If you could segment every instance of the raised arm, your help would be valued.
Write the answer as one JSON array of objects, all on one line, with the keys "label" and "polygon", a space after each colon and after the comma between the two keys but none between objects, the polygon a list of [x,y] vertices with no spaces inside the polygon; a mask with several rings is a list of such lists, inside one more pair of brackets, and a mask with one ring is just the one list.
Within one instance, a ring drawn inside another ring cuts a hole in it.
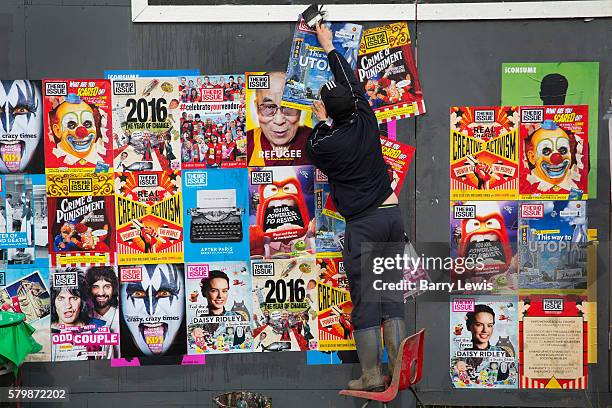
[{"label": "raised arm", "polygon": [[351,67],[344,57],[334,48],[332,40],[333,40],[333,35],[328,27],[319,23],[316,28],[318,40],[324,50],[327,54],[330,69],[334,76],[335,81],[347,88],[350,89],[354,97],[365,100],[365,91],[361,85],[357,80]]}]

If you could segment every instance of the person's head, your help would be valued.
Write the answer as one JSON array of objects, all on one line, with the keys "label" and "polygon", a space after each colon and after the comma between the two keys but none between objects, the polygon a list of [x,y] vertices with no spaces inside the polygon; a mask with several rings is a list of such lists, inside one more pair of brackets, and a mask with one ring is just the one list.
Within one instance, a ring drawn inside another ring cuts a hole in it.
[{"label": "person's head", "polygon": [[269,89],[257,89],[255,99],[255,107],[258,117],[259,125],[265,138],[274,146],[283,146],[292,142],[298,130],[300,118],[300,111],[296,109],[283,107],[280,106],[285,82],[285,74],[281,72],[271,72],[269,75]]},{"label": "person's head", "polygon": [[230,75],[229,78],[229,83],[232,84],[234,83],[234,76]]},{"label": "person's head", "polygon": [[232,133],[230,132],[226,132],[225,135],[225,141],[229,143],[230,142],[232,141]]},{"label": "person's head", "polygon": [[231,115],[230,113],[226,113],[225,116],[226,122],[230,122],[231,120]]},{"label": "person's head", "polygon": [[[78,287],[52,287],[51,294],[53,305],[51,309],[51,322],[72,326],[87,323],[89,310],[85,301],[87,294],[84,284],[78,284]],[[73,273],[77,274],[77,279],[78,283],[83,283],[82,272],[79,268],[70,267],[63,270],[64,273]]]},{"label": "person's head", "polygon": [[201,121],[201,117],[199,113],[196,113],[194,117],[196,122],[200,122]]},{"label": "person's head", "polygon": [[193,114],[188,114],[188,120],[191,121],[193,120]]},{"label": "person's head", "polygon": [[472,334],[472,339],[473,347],[479,349],[485,349],[489,347],[489,342],[493,335],[495,320],[495,314],[492,308],[487,305],[481,304],[476,304],[473,312],[468,312],[466,315],[466,326]]},{"label": "person's head", "polygon": [[209,272],[209,277],[206,279],[202,279],[200,285],[202,294],[207,298],[209,313],[217,315],[223,313],[224,307],[228,299],[229,289],[229,277],[223,272],[219,270],[214,270]]},{"label": "person's head", "polygon": [[128,155],[129,154],[125,151],[123,151],[120,155],[120,159],[123,160],[127,159]]},{"label": "person's head", "polygon": [[90,296],[93,301],[94,307],[97,310],[104,309],[108,307],[117,307],[118,303],[118,282],[117,277],[112,267],[90,267],[87,271],[85,277]]},{"label": "person's head", "polygon": [[196,88],[191,88],[191,92],[190,90],[191,95],[190,96],[195,99],[196,98],[198,97],[198,92]]},{"label": "person's head", "polygon": [[211,142],[213,143],[217,143],[218,142],[218,138],[216,134],[212,134],[211,138]]},{"label": "person's head", "polygon": [[552,121],[548,120],[542,123],[542,126],[525,139],[525,146],[526,156],[530,170],[539,178],[551,184],[557,185],[564,181],[569,172],[570,168],[575,162],[576,141],[574,136],[569,134]]},{"label": "person's head", "polygon": [[540,98],[544,105],[564,105],[568,86],[568,81],[566,77],[557,73],[553,73],[545,76],[542,80],[540,86]]},{"label": "person's head", "polygon": [[190,79],[188,83],[188,84],[190,88],[194,86],[194,84],[193,80]]},{"label": "person's head", "polygon": [[328,115],[335,121],[340,121],[349,118],[355,111],[355,103],[351,91],[342,85],[334,81],[327,81],[321,88],[319,93]]},{"label": "person's head", "polygon": [[186,81],[186,78],[185,77],[181,77],[180,82],[181,80],[181,85],[185,85]]},{"label": "person's head", "polygon": [[210,83],[210,79],[209,76],[205,76],[204,79],[205,83],[208,84]]}]

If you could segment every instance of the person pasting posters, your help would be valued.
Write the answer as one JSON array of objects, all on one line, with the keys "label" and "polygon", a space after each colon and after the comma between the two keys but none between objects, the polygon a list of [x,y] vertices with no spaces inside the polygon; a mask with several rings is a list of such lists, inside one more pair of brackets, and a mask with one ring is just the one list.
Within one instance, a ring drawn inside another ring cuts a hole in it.
[{"label": "person pasting posters", "polygon": [[381,256],[377,251],[362,251],[362,243],[386,243],[384,247],[398,247],[387,243],[404,243],[404,228],[397,197],[394,193],[381,150],[377,120],[364,95],[365,91],[355,77],[347,61],[333,48],[331,31],[320,23],[317,27],[317,37],[327,56],[335,80],[328,82],[321,87],[320,93],[321,101],[314,101],[313,112],[319,120],[308,140],[306,151],[312,161],[328,178],[333,202],[340,213],[347,220],[343,253],[344,263],[350,283],[350,293],[353,304],[352,320],[355,328],[354,337],[362,370],[362,377],[349,383],[347,388],[357,390],[375,390],[385,386],[381,365],[382,349],[380,327],[382,322],[384,342],[388,350],[391,374],[400,342],[405,337],[404,308],[401,291],[388,291],[384,293],[373,288],[374,274],[362,266],[375,256]]}]

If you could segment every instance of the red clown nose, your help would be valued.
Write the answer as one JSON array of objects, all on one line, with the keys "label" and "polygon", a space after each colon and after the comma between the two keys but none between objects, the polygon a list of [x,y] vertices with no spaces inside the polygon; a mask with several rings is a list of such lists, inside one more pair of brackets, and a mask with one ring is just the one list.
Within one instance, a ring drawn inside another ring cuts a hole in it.
[{"label": "red clown nose", "polygon": [[551,160],[552,164],[556,165],[560,164],[563,160],[563,158],[561,154],[557,152],[551,155]]},{"label": "red clown nose", "polygon": [[86,128],[83,126],[78,126],[75,132],[78,138],[84,138],[88,136],[88,132]]}]

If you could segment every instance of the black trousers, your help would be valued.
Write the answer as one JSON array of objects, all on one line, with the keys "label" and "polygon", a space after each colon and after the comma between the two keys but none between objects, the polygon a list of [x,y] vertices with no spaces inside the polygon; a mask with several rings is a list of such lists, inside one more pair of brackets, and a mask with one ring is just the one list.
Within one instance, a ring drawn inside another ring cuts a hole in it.
[{"label": "black trousers", "polygon": [[396,206],[376,209],[366,215],[347,222],[345,233],[345,244],[343,252],[344,265],[349,281],[351,299],[353,304],[352,319],[355,330],[359,330],[380,326],[383,320],[405,317],[403,294],[402,290],[390,290],[382,288],[385,282],[399,282],[402,278],[402,270],[395,268],[382,268],[378,259],[383,258],[395,258],[396,254],[402,255],[405,241],[403,223],[400,208]]}]

